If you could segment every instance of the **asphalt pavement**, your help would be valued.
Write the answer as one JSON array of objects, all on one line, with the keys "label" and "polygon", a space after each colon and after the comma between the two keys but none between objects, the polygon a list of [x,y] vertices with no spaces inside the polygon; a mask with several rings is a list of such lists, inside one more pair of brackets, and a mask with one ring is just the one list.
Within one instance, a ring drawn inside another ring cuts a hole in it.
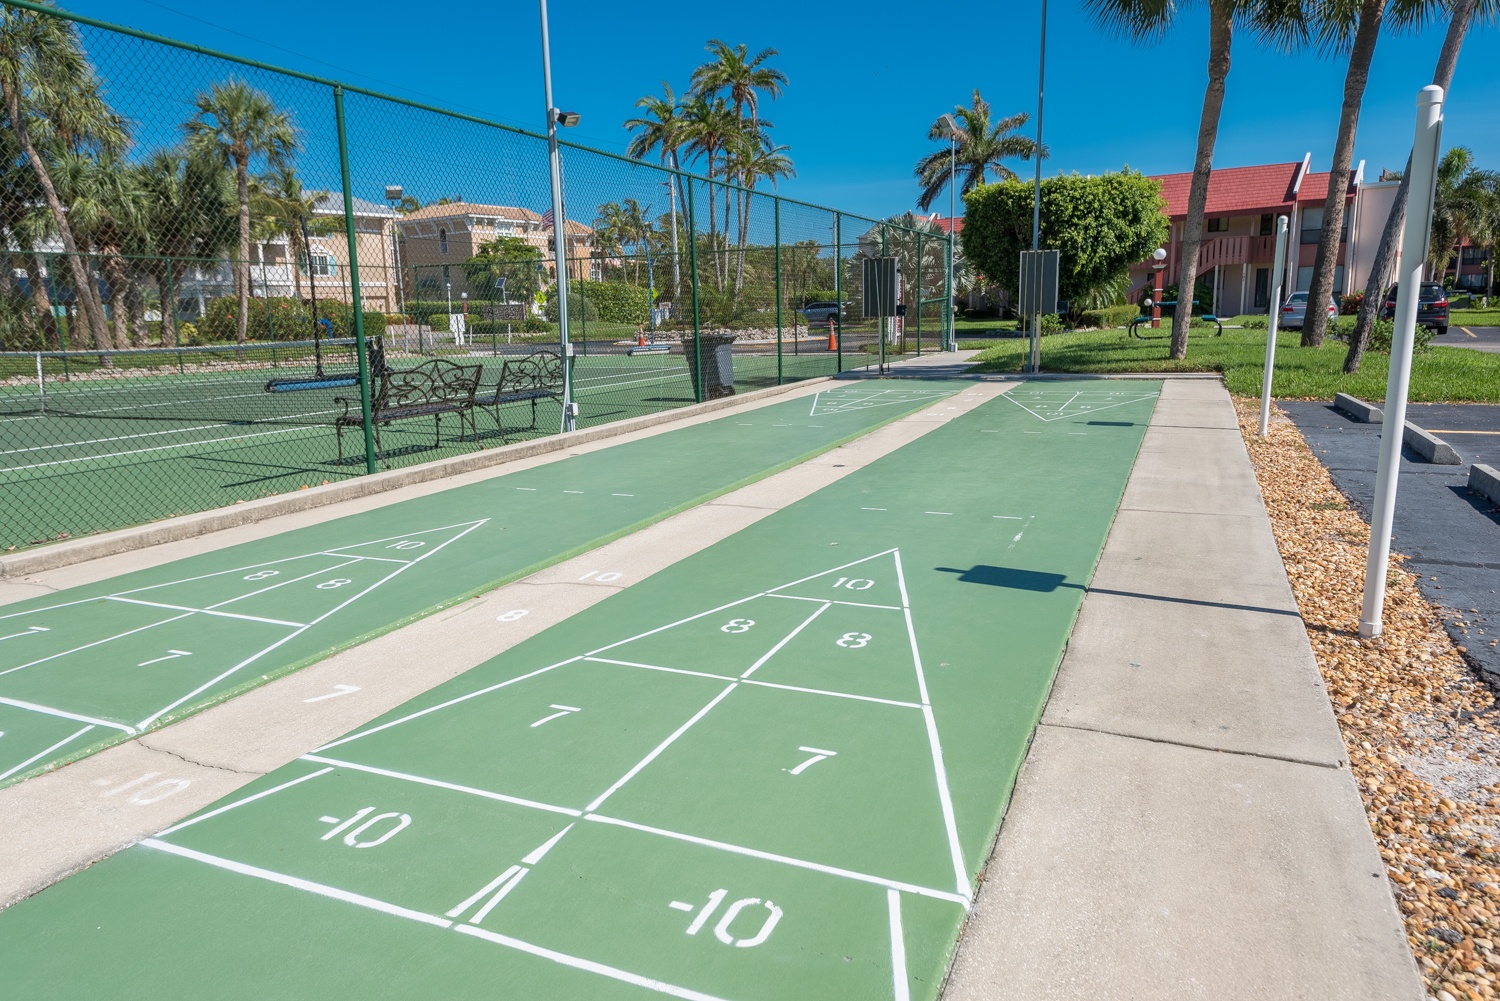
[{"label": "asphalt pavement", "polygon": [[[1466,489],[1470,463],[1500,464],[1500,405],[1410,404],[1406,419],[1441,437],[1461,455],[1463,465],[1428,464],[1409,449],[1403,449],[1393,535],[1393,550],[1408,555],[1408,566],[1422,574],[1419,585],[1424,595],[1441,609],[1451,636],[1495,683],[1500,683],[1500,520],[1500,508]],[[1298,427],[1313,452],[1329,470],[1337,486],[1367,521],[1372,507],[1380,425],[1358,423],[1327,403],[1286,401],[1278,403]]]},{"label": "asphalt pavement", "polygon": [[1448,333],[1442,337],[1433,339],[1432,345],[1463,347],[1493,353],[1500,353],[1500,327],[1459,326],[1455,325],[1449,327]]}]

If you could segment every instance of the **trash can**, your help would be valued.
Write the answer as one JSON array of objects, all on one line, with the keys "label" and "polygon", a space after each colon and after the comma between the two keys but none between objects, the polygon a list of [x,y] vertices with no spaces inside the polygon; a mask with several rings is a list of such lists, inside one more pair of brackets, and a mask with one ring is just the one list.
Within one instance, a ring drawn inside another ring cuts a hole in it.
[{"label": "trash can", "polygon": [[[695,397],[699,402],[734,395],[733,358],[732,346],[737,335],[706,333],[695,338],[691,335],[684,335],[681,339],[694,389]],[[698,368],[700,353],[703,366],[703,378],[700,380]]]}]

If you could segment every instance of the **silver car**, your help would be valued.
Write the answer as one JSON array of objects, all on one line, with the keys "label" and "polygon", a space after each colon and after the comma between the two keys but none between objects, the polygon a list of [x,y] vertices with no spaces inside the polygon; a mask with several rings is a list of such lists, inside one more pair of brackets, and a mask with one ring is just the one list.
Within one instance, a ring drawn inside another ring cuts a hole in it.
[{"label": "silver car", "polygon": [[847,303],[842,304],[832,301],[812,301],[797,310],[809,324],[825,324],[830,318],[837,316],[842,320],[847,318]]},{"label": "silver car", "polygon": [[[1305,291],[1298,291],[1290,294],[1284,302],[1282,306],[1279,326],[1284,329],[1291,329],[1300,330],[1304,325],[1309,293]],[[1328,317],[1331,322],[1338,314],[1338,306],[1331,300],[1328,305]]]}]

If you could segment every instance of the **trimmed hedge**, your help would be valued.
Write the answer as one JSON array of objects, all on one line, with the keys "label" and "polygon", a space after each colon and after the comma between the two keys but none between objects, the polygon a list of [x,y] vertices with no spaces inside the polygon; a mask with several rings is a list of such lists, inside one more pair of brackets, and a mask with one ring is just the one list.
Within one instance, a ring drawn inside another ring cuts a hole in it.
[{"label": "trimmed hedge", "polygon": [[[256,341],[283,341],[308,340],[314,337],[311,308],[306,304],[290,297],[251,298],[248,304],[247,340]],[[233,343],[236,339],[238,300],[233,295],[209,300],[204,315],[196,325],[195,338],[197,343]],[[317,302],[318,317],[329,319],[333,331],[323,331],[323,335],[341,338],[354,336],[352,305],[341,301],[324,299]],[[364,312],[364,329],[367,337],[383,336],[386,326],[385,315],[378,312]]]},{"label": "trimmed hedge", "polygon": [[[582,315],[582,319],[627,323],[648,323],[651,300],[649,290],[629,283],[616,281],[574,281],[569,284],[570,308],[570,319]],[[546,313],[549,320],[557,321],[557,309],[555,302],[556,286],[548,294]],[[574,312],[570,301],[580,297],[587,305],[583,314]],[[593,311],[591,316],[588,311],[591,307]]]},{"label": "trimmed hedge", "polygon": [[1135,305],[1123,305],[1083,311],[1080,315],[1079,325],[1083,327],[1112,328],[1127,326],[1141,311]]}]

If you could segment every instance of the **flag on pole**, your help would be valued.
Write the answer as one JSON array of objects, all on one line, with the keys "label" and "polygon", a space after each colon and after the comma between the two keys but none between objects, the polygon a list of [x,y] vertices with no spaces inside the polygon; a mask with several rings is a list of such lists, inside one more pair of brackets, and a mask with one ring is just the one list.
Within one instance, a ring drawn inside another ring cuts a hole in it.
[{"label": "flag on pole", "polygon": [[544,228],[553,228],[554,222],[554,216],[552,211],[549,207],[542,215],[541,219]]}]

